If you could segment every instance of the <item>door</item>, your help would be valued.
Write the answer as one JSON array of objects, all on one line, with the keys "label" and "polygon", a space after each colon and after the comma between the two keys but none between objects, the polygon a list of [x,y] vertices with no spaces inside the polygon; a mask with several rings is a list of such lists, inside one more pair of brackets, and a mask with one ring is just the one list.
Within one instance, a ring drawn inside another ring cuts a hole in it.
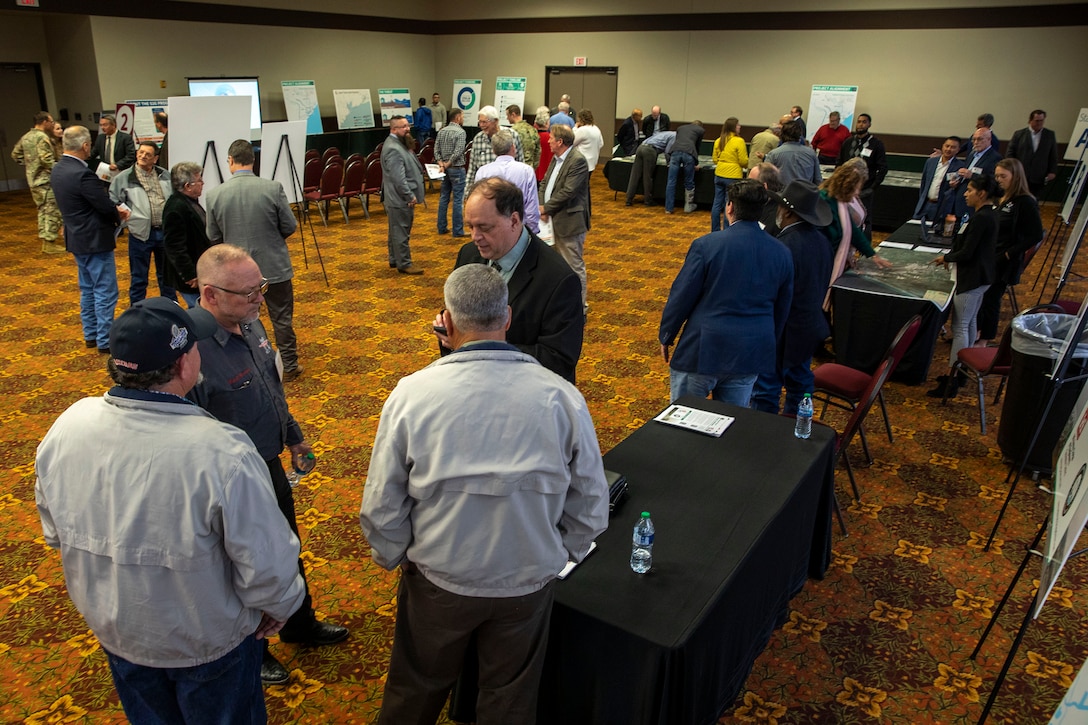
[{"label": "door", "polygon": [[546,70],[546,86],[545,91],[549,107],[554,108],[563,94],[570,94],[573,111],[585,108],[592,111],[595,123],[601,131],[605,143],[598,162],[599,169],[610,159],[615,142],[618,69],[613,67],[563,67],[549,66]]},{"label": "door", "polygon": [[24,168],[13,161],[11,155],[14,146],[31,127],[34,114],[47,109],[40,64],[34,63],[2,63],[0,67],[0,98],[4,98],[4,103],[0,104],[0,192],[27,188]]}]

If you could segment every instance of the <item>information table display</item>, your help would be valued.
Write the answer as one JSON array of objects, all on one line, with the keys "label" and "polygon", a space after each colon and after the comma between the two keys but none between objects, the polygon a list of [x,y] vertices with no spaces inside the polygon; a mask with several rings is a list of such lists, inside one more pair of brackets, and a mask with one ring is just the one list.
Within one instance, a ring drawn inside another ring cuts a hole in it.
[{"label": "information table display", "polygon": [[878,247],[878,253],[894,265],[884,271],[869,259],[861,259],[856,269],[847,271],[832,285],[834,347],[837,362],[871,373],[877,368],[898,331],[915,314],[922,314],[922,327],[893,376],[897,380],[911,384],[924,383],[932,360],[941,323],[954,291],[950,271],[930,262],[949,248],[950,240],[930,237],[923,243],[921,224],[912,220],[904,224]]}]

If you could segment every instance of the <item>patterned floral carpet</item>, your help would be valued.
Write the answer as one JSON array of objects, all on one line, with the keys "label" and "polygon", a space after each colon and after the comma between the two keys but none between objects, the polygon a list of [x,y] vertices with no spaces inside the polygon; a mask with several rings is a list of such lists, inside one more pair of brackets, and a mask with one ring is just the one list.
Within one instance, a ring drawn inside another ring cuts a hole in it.
[{"label": "patterned floral carpet", "polygon": [[[998,405],[989,411],[989,435],[980,436],[974,400],[963,394],[945,407],[924,395],[926,387],[891,383],[886,390],[897,442],[891,446],[874,422],[870,440],[876,465],[856,470],[865,502],[845,509],[850,538],[835,537],[833,564],[825,580],[809,582],[757,663],[741,695],[721,723],[975,723],[1031,595],[1033,564],[977,663],[967,658],[1047,509],[1046,495],[1022,484],[991,551],[981,548],[1002,499],[1005,470],[996,442]],[[325,284],[311,231],[288,240],[296,263],[296,312],[304,377],[288,386],[291,408],[315,446],[320,464],[298,489],[296,506],[318,614],[350,626],[351,638],[342,645],[312,651],[274,641],[274,650],[292,672],[288,685],[265,688],[272,723],[368,723],[378,711],[391,644],[396,576],[373,565],[356,519],[381,404],[398,379],[435,359],[435,345],[429,327],[459,240],[435,235],[436,193],[417,215],[413,256],[427,271],[423,277],[400,276],[386,266],[385,217],[379,204],[368,222],[355,201],[349,225],[334,210],[327,229],[314,214],[314,230],[330,285]],[[28,193],[0,193],[0,261],[13,274],[0,293],[0,388],[7,402],[0,487],[0,722],[124,722],[102,651],[66,595],[59,558],[42,540],[33,496],[35,446],[56,416],[73,401],[108,388],[103,358],[81,344],[75,267],[69,255],[41,255]],[[587,242],[590,315],[578,377],[606,451],[655,414],[667,401],[667,367],[659,358],[655,332],[668,289],[690,241],[708,229],[707,211],[665,217],[659,208],[623,207],[598,173],[594,180],[594,225]],[[1066,569],[1040,619],[1031,625],[990,722],[1045,723],[1088,652],[1088,620],[1084,613],[1088,568],[1077,560]],[[127,258],[123,239],[117,255],[122,299],[127,299]],[[948,345],[938,343],[936,372],[945,365]],[[839,490],[845,503],[848,483],[840,470]]]}]

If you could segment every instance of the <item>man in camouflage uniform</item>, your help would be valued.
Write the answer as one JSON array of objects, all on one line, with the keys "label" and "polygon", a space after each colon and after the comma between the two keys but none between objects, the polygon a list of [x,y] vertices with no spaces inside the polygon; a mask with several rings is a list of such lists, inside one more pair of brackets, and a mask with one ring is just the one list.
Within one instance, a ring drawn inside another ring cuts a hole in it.
[{"label": "man in camouflage uniform", "polygon": [[511,125],[513,130],[518,136],[521,142],[524,158],[524,162],[534,169],[539,165],[541,150],[538,131],[523,120],[520,107],[512,103],[506,110],[507,119]]},{"label": "man in camouflage uniform", "polygon": [[65,247],[57,241],[62,222],[61,215],[56,203],[50,182],[51,172],[57,159],[51,139],[55,122],[48,112],[43,111],[35,114],[33,127],[17,142],[11,154],[12,159],[19,164],[25,166],[27,182],[38,210],[38,220],[39,236],[42,241],[42,251],[53,254],[65,252]]}]

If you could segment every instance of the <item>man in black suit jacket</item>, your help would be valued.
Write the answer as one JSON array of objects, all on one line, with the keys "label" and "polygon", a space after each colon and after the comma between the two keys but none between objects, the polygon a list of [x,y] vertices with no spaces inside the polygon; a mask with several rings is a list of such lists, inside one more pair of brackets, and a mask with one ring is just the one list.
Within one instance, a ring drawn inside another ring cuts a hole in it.
[{"label": "man in black suit jacket", "polygon": [[100,133],[94,142],[93,151],[88,162],[89,169],[96,173],[99,163],[105,163],[109,166],[111,178],[134,164],[136,152],[134,143],[130,135],[117,129],[115,117],[111,115],[103,115],[99,121]]},{"label": "man in black suit jacket", "polygon": [[638,145],[641,132],[641,124],[643,116],[641,109],[635,108],[627,119],[622,123],[616,135],[623,156],[630,156],[634,154]]},{"label": "man in black suit jacket", "polygon": [[[507,283],[512,314],[506,341],[535,358],[545,367],[573,383],[583,341],[584,319],[581,303],[581,287],[579,279],[560,255],[523,226],[524,197],[516,186],[497,176],[476,183],[465,204],[465,221],[471,225],[473,241],[463,246],[459,252],[455,267],[473,263],[483,263],[497,268]],[[449,352],[448,340],[441,331],[435,330],[444,354]],[[442,325],[440,315],[435,325]]]},{"label": "man in black suit jacket", "polygon": [[73,254],[78,268],[82,328],[86,348],[97,347],[100,353],[109,354],[109,336],[118,297],[118,289],[114,256],[116,227],[129,216],[127,211],[121,212],[110,200],[104,187],[87,165],[86,160],[91,154],[90,132],[83,126],[71,126],[63,132],[64,155],[52,170],[51,181],[56,201],[63,218],[66,249]]},{"label": "man in black suit jacket", "polygon": [[1025,170],[1031,193],[1038,198],[1043,190],[1044,186],[1056,177],[1058,162],[1056,138],[1054,132],[1044,127],[1047,115],[1045,111],[1038,109],[1031,112],[1028,127],[1019,130],[1014,133],[1007,149],[1007,157],[1020,160]]},{"label": "man in black suit jacket", "polygon": [[656,131],[666,131],[670,130],[670,119],[668,115],[662,112],[660,106],[655,106],[652,107],[650,116],[645,118],[642,123],[644,137],[648,138]]}]

